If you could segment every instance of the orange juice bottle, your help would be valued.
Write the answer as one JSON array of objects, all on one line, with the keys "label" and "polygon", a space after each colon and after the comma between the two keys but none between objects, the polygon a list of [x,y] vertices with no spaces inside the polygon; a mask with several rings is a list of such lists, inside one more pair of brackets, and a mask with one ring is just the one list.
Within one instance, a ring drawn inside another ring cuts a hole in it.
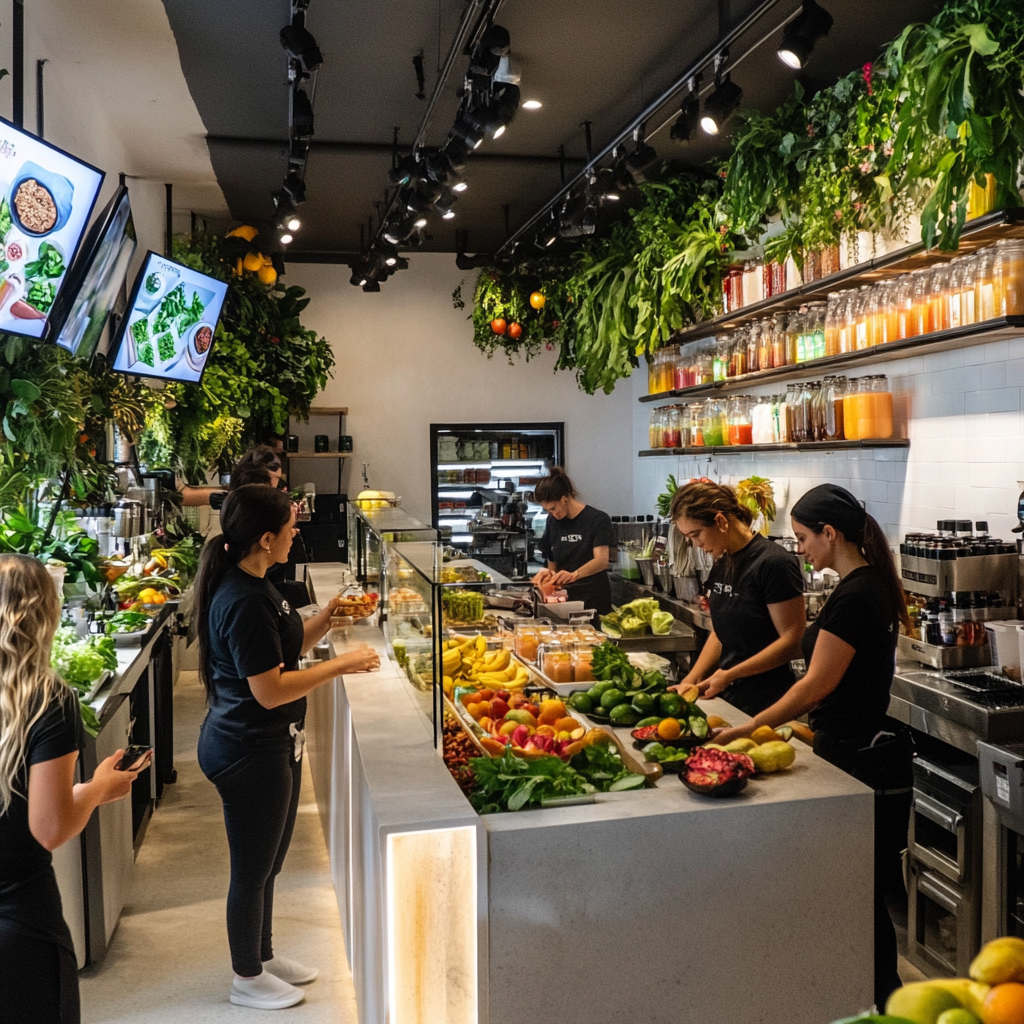
[{"label": "orange juice bottle", "polygon": [[944,265],[933,267],[929,273],[929,288],[931,327],[933,331],[947,330],[950,326],[949,308],[947,299],[949,279],[948,268]]},{"label": "orange juice bottle", "polygon": [[914,336],[915,321],[913,315],[913,294],[914,282],[911,274],[905,274],[895,280],[893,287],[893,300],[896,311],[896,338],[903,339]]},{"label": "orange juice bottle", "polygon": [[1024,240],[1009,238],[998,242],[993,270],[995,315],[1000,316],[1024,315]]},{"label": "orange juice bottle", "polygon": [[864,406],[861,414],[862,418],[858,428],[860,438],[887,439],[893,437],[893,413],[892,396],[889,390],[887,379],[884,375],[876,375],[865,379],[869,389],[862,395]]},{"label": "orange juice bottle", "polygon": [[847,388],[843,396],[843,416],[845,439],[850,440],[858,440],[860,436],[857,431],[859,422],[858,415],[858,405],[860,380],[852,378],[847,383]]},{"label": "orange juice bottle", "polygon": [[930,284],[929,273],[927,269],[913,271],[912,300],[912,311],[913,335],[929,334],[932,330],[931,308],[930,301]]}]

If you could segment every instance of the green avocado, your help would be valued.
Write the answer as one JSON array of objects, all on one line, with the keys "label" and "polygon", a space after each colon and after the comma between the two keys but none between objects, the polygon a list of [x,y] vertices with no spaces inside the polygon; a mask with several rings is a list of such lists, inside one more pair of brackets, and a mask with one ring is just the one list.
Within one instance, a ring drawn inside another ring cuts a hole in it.
[{"label": "green avocado", "polygon": [[616,706],[627,702],[629,700],[622,691],[614,687],[603,692],[600,701],[602,709],[609,711]]},{"label": "green avocado", "polygon": [[668,717],[675,717],[679,716],[685,707],[685,703],[680,695],[674,692],[670,692],[661,695],[659,698],[659,707],[662,715]]},{"label": "green avocado", "polygon": [[610,712],[610,719],[613,724],[625,727],[632,727],[636,725],[640,717],[638,713],[628,704],[622,703],[612,708]]}]

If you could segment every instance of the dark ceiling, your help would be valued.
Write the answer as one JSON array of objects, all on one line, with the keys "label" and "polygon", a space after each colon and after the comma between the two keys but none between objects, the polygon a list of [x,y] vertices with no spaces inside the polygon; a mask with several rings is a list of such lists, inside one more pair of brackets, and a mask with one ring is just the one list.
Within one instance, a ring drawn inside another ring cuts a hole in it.
[{"label": "dark ceiling", "polygon": [[[720,17],[735,26],[763,0],[505,0],[496,20],[508,28],[523,97],[542,101],[540,111],[522,110],[501,140],[488,140],[470,159],[466,174],[470,187],[458,203],[454,221],[432,217],[425,250],[456,251],[455,229],[467,230],[469,251],[492,251],[506,239],[504,203],[513,232],[560,188],[559,147],[564,145],[569,175],[580,169],[586,151],[580,122],[592,120],[596,153],[720,38]],[[325,57],[315,85],[315,132],[306,169],[307,202],[302,208],[304,226],[292,246],[292,256],[332,258],[360,251],[361,232],[385,194],[394,125],[404,146],[413,141],[427,105],[417,97],[412,57],[423,50],[429,95],[465,7],[463,0],[311,0],[306,21]],[[212,163],[234,219],[259,223],[273,216],[271,196],[286,174],[287,106],[286,59],[277,35],[289,18],[289,0],[164,0],[189,86],[207,130]],[[836,21],[830,35],[819,43],[803,74],[812,91],[876,57],[881,46],[911,21],[932,16],[940,0],[822,0]],[[730,64],[747,53],[731,77],[744,89],[744,104],[769,110],[785,99],[794,77],[774,54],[780,26],[799,6],[799,0],[780,0],[732,47]],[[697,165],[727,146],[727,139],[704,137],[683,147],[670,141],[667,127],[648,139],[660,154]],[[460,57],[427,129],[426,145],[439,145],[453,122],[459,104],[455,94],[467,61]],[[674,119],[675,100],[649,122],[649,131]]]}]

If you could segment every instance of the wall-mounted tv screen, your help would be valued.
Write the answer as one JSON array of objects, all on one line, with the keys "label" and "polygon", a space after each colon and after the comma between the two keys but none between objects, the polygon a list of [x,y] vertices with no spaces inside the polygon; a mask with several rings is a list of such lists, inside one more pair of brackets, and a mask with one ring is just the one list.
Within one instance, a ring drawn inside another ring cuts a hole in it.
[{"label": "wall-mounted tv screen", "polygon": [[71,353],[87,361],[95,354],[110,312],[124,283],[133,256],[137,247],[137,237],[127,189],[121,186],[91,226],[69,275],[68,282],[55,304],[50,320],[50,336]]},{"label": "wall-mounted tv screen", "polygon": [[50,314],[64,285],[94,206],[105,173],[29,134],[0,117],[0,332],[42,339],[47,333]]},{"label": "wall-mounted tv screen", "polygon": [[145,377],[185,382],[199,382],[213,345],[215,332],[228,284],[149,251],[136,279],[112,349],[114,354],[109,364],[114,371]]}]

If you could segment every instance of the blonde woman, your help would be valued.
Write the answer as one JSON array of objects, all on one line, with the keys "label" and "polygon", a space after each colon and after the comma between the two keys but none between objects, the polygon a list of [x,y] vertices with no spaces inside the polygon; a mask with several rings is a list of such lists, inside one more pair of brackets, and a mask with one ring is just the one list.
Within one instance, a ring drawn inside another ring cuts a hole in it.
[{"label": "blonde woman", "polygon": [[74,785],[74,771],[83,736],[77,698],[50,669],[51,642],[60,617],[60,603],[49,573],[37,559],[9,554],[0,556],[0,1018],[4,1024],[76,1024],[80,1019],[76,960],[52,865],[51,851],[81,832],[95,807],[126,797],[138,772],[115,770],[121,751],[101,762],[90,782]]}]

